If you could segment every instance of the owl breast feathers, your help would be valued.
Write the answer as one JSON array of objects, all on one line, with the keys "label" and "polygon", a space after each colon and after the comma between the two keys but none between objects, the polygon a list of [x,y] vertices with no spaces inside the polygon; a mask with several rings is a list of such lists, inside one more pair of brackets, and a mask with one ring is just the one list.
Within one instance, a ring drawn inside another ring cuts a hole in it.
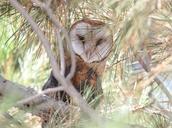
[{"label": "owl breast feathers", "polygon": [[[69,32],[69,36],[71,41],[72,47],[76,55],[76,69],[75,74],[71,80],[76,89],[82,94],[86,90],[87,86],[92,88],[92,99],[93,99],[97,96],[102,94],[101,81],[101,79],[102,73],[105,67],[105,59],[108,55],[110,52],[112,48],[112,36],[110,31],[106,24],[100,21],[95,20],[91,20],[85,19],[86,20],[81,20],[74,23],[71,28]],[[47,82],[43,85],[43,90],[50,88],[56,87],[61,85],[58,82],[54,77],[52,73],[51,74]],[[69,97],[68,96],[65,92],[58,92],[54,95],[52,96],[59,100],[68,101]],[[72,63],[67,63],[66,66],[65,76],[67,76],[70,70],[71,64]]]}]

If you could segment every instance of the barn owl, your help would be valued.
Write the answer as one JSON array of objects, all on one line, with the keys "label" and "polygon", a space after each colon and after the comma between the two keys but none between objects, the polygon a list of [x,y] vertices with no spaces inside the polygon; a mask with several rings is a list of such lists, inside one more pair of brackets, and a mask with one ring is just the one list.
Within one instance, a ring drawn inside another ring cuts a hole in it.
[{"label": "barn owl", "polygon": [[[85,19],[75,22],[71,27],[69,33],[69,35],[74,53],[76,54],[76,69],[75,74],[71,80],[76,89],[77,89],[82,95],[85,90],[86,86],[91,86],[93,90],[92,96],[90,96],[94,99],[96,95],[97,96],[102,94],[101,82],[100,78],[101,80],[102,73],[105,67],[105,64],[106,58],[110,52],[112,48],[112,35],[109,29],[106,25],[106,24],[100,21],[96,20],[93,20]],[[51,88],[59,86],[59,85],[58,81],[54,78],[52,72],[48,80],[43,87],[43,90],[49,88]],[[56,99],[62,100],[66,102],[68,98],[67,94],[64,92],[57,92],[55,96]],[[69,73],[71,65],[72,64],[68,63],[66,65],[65,77]]]}]

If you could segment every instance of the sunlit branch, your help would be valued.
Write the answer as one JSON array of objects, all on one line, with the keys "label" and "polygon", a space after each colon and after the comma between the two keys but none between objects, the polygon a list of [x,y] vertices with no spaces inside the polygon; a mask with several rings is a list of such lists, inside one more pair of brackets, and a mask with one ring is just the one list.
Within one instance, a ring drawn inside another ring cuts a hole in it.
[{"label": "sunlit branch", "polygon": [[65,76],[65,66],[66,68],[65,60],[64,49],[62,39],[60,33],[56,28],[55,30],[56,40],[57,40],[59,47],[60,60],[61,74],[61,75]]}]

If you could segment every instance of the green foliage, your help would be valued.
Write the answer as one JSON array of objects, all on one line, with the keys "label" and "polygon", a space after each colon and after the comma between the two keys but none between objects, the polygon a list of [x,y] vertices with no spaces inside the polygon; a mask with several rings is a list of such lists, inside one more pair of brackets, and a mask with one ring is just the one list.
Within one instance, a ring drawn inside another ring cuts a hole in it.
[{"label": "green foliage", "polygon": [[[106,23],[111,28],[114,38],[114,46],[107,64],[107,70],[103,78],[104,98],[96,110],[100,113],[107,119],[109,119],[106,128],[119,128],[126,127],[127,124],[134,127],[159,128],[165,128],[170,127],[171,120],[166,117],[162,111],[157,112],[154,110],[159,102],[153,97],[153,93],[158,94],[161,89],[157,87],[157,83],[152,82],[145,86],[141,83],[149,79],[147,74],[141,68],[134,70],[136,68],[132,66],[137,64],[138,60],[137,54],[142,58],[146,58],[148,56],[152,56],[150,61],[148,57],[148,62],[153,67],[164,61],[171,53],[171,42],[172,38],[171,34],[172,26],[172,2],[167,0],[82,0],[72,0],[68,3],[61,3],[57,0],[53,0],[51,7],[56,17],[65,28],[69,29],[73,22],[83,18],[91,18],[100,20]],[[44,83],[49,72],[49,68],[48,59],[36,35],[22,16],[11,6],[7,0],[0,0],[0,32],[0,73],[4,75],[7,78],[25,85],[40,86]],[[54,50],[56,46],[55,37],[52,23],[41,9],[30,4],[30,0],[20,0],[21,4],[26,7],[29,13],[33,18],[51,42]],[[65,118],[54,118],[59,127],[69,128],[87,128],[85,127],[97,128],[96,124],[79,112],[79,108],[71,105],[69,120]],[[12,105],[14,101],[12,97],[8,97],[0,105],[2,112],[8,110]],[[90,96],[89,91],[85,94],[86,100]],[[172,70],[167,68],[167,73]],[[49,125],[53,127],[54,123]],[[66,124],[65,120],[69,121]]]}]

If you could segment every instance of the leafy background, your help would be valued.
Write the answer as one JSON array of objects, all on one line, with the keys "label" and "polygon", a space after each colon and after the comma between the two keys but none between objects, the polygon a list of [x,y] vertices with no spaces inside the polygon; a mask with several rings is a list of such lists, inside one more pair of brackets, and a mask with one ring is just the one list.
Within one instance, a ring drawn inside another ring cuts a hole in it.
[{"label": "leafy background", "polygon": [[[159,67],[153,74],[159,72],[157,75],[164,85],[171,92],[171,63],[167,64],[161,68],[162,63],[169,59],[171,53],[172,33],[172,0],[82,0],[73,0],[69,1],[57,0],[53,0],[51,7],[56,17],[67,30],[70,28],[71,24],[80,19],[85,18],[97,19],[107,23],[111,29],[114,37],[114,46],[108,61],[106,70],[104,74],[103,80],[104,98],[102,102],[96,110],[99,112],[105,117],[110,120],[107,127],[115,127],[119,128],[128,126],[140,128],[170,128],[172,118],[169,114],[171,111],[171,105],[166,95],[156,82],[150,82],[145,85],[144,82],[149,80],[150,74],[144,70],[138,60],[138,56],[144,60],[151,68]],[[8,0],[0,0],[0,7],[0,73],[8,79],[26,86],[33,87],[39,91],[46,80],[50,72],[50,65],[47,56],[36,35],[25,20],[10,4]],[[20,0],[20,2],[27,10],[51,42],[54,49],[56,46],[55,38],[53,32],[53,26],[44,12],[39,8],[32,5],[30,0]],[[51,118],[54,122],[50,123],[50,127],[55,127],[55,122],[58,123],[58,127],[70,128],[73,127],[79,128],[86,127],[98,127],[94,122],[90,123],[91,121],[81,113],[76,106],[71,105],[71,118],[66,122],[62,119]],[[40,127],[39,119],[17,110],[13,108],[14,109],[13,116],[20,121],[25,120],[23,124],[26,127]],[[11,106],[13,100],[9,95],[0,105],[1,108],[7,108],[0,110],[2,112],[7,111]],[[2,116],[0,124],[5,127],[11,127],[12,123],[15,127],[20,127],[13,122],[10,122]],[[27,119],[31,119],[27,123]]]}]

